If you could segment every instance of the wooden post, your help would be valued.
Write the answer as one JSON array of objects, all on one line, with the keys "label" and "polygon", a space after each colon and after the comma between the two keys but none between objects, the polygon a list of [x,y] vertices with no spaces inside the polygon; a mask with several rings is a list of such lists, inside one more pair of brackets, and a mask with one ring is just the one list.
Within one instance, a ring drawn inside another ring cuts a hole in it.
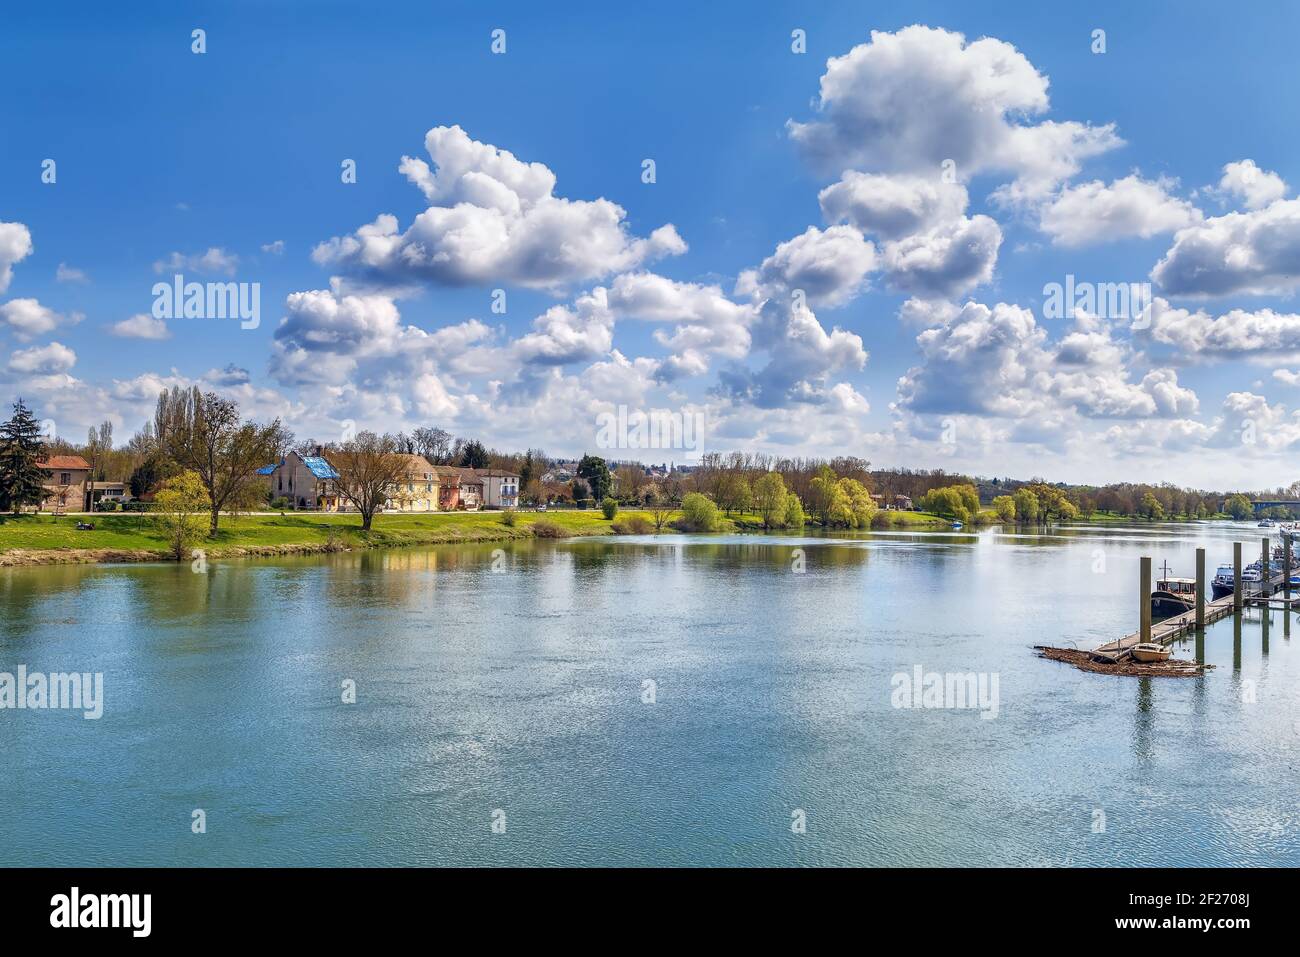
[{"label": "wooden post", "polygon": [[1240,614],[1242,607],[1242,542],[1233,542],[1234,564],[1233,607],[1235,614]]},{"label": "wooden post", "polygon": [[1283,588],[1284,598],[1289,602],[1291,595],[1291,587],[1290,583],[1291,575],[1291,539],[1289,534],[1283,530]]},{"label": "wooden post", "polygon": [[1151,625],[1152,621],[1151,610],[1152,572],[1151,557],[1140,557],[1140,642],[1151,642]]},{"label": "wooden post", "polygon": [[1205,579],[1206,569],[1206,553],[1205,548],[1196,548],[1196,602],[1195,606],[1196,628],[1199,632],[1205,628],[1205,602],[1204,598],[1206,583]]},{"label": "wooden post", "polygon": [[1262,539],[1261,570],[1261,594],[1267,598],[1271,593],[1271,557],[1270,540],[1267,536]]}]

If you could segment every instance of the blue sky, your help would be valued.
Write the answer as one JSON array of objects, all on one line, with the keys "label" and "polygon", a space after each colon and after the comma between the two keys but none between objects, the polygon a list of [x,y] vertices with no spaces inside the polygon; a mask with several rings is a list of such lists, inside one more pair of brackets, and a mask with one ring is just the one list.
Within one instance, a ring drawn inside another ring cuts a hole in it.
[{"label": "blue sky", "polygon": [[[386,430],[434,423],[503,447],[541,446],[556,454],[593,450],[598,413],[616,407],[703,411],[711,448],[752,448],[782,454],[859,454],[881,463],[1076,480],[1161,479],[1202,486],[1289,484],[1288,452],[1300,439],[1300,335],[1291,276],[1300,277],[1300,210],[1291,210],[1297,86],[1289,48],[1297,14],[1286,4],[1090,4],[1086,10],[980,3],[671,4],[380,4],[286,3],[17,5],[0,37],[0,223],[8,223],[10,281],[0,291],[0,393],[25,396],[71,438],[108,415],[124,437],[142,425],[159,386],[195,382],[235,395],[252,415],[281,416],[300,435],[332,440],[346,422]],[[391,213],[401,235],[424,210],[474,202],[482,173],[510,179],[498,160],[426,195],[398,166],[407,155],[440,172],[425,133],[444,126],[465,132],[444,150],[510,152],[521,177],[536,163],[553,173],[564,222],[521,219],[509,242],[584,243],[599,199],[626,211],[599,228],[597,246],[556,269],[501,250],[455,248],[450,266],[373,266],[374,250],[312,257],[314,249]],[[254,331],[223,320],[173,320],[146,339],[123,321],[148,311],[173,253],[189,280],[260,282],[263,321]],[[1144,282],[1167,256],[1157,328],[1137,331],[1111,317],[1050,320],[1041,311],[1045,282]],[[880,231],[880,197],[929,196],[949,154],[962,195],[911,231]],[[805,313],[788,307],[802,255],[834,274]],[[836,218],[818,194],[839,182],[869,190],[877,206]],[[832,102],[817,98],[832,57],[854,74]],[[1095,144],[1049,145],[1044,126],[1076,123]],[[946,258],[982,258],[962,280]],[[508,312],[490,312],[492,289],[506,289]],[[356,160],[357,183],[340,183],[340,162]],[[613,297],[585,311],[579,302],[598,288]],[[807,53],[791,52],[791,30],[806,30]],[[492,29],[506,30],[506,53],[490,52]],[[191,53],[192,29],[206,30],[207,52]],[[57,182],[41,183],[44,159],[57,162]],[[656,161],[656,183],[642,183],[643,159]],[[963,130],[971,111],[999,121]],[[689,461],[698,449],[644,454]],[[1093,53],[1093,30],[1105,29],[1106,52]]]}]

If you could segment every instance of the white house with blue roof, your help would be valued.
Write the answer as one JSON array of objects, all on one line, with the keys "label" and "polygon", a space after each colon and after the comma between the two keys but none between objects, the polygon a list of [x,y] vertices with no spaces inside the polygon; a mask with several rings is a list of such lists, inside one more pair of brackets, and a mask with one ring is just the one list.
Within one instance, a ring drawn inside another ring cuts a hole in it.
[{"label": "white house with blue roof", "polygon": [[258,474],[267,482],[272,498],[288,498],[294,508],[327,511],[339,511],[340,497],[337,484],[339,475],[326,459],[319,455],[303,455],[297,452],[290,452],[277,463],[258,470]]}]

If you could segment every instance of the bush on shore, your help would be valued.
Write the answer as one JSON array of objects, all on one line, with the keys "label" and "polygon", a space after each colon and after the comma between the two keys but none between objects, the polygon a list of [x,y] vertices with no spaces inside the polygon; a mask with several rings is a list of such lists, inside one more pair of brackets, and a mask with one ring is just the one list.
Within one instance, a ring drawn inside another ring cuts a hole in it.
[{"label": "bush on shore", "polygon": [[643,535],[652,533],[654,529],[653,523],[641,515],[631,515],[614,521],[611,527],[615,534],[622,535]]},{"label": "bush on shore", "polygon": [[558,524],[545,519],[541,519],[533,523],[531,527],[532,533],[535,537],[542,538],[561,538],[568,537],[570,533],[564,528]]}]

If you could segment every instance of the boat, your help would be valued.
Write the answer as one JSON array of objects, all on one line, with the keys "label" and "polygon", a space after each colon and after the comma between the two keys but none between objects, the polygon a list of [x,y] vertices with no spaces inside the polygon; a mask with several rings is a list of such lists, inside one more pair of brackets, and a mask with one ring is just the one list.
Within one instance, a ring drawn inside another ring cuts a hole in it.
[{"label": "boat", "polygon": [[1167,661],[1171,655],[1171,650],[1157,643],[1151,642],[1145,642],[1133,645],[1132,654],[1133,658],[1140,662],[1147,663],[1153,663]]},{"label": "boat", "polygon": [[1278,526],[1275,520],[1266,518],[1258,523],[1256,527],[1265,528],[1272,528]]},{"label": "boat", "polygon": [[953,521],[951,524],[951,530],[959,530],[964,527],[962,522],[958,521]]},{"label": "boat", "polygon": [[1196,594],[1196,583],[1194,579],[1170,577],[1166,577],[1157,581],[1155,589],[1151,595],[1152,619],[1164,619],[1195,610]]},{"label": "boat", "polygon": [[1216,573],[1211,583],[1212,596],[1216,600],[1233,593],[1234,587],[1234,566],[1230,564],[1224,564],[1217,567]]},{"label": "boat", "polygon": [[1242,583],[1259,583],[1262,579],[1260,567],[1258,563],[1254,563],[1242,570]]}]

